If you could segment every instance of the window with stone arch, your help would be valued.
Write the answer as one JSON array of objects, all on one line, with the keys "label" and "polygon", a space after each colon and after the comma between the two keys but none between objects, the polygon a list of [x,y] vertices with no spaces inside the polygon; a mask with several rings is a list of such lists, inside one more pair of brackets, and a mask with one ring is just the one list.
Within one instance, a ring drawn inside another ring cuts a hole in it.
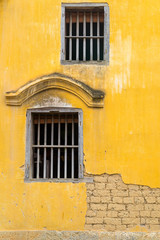
[{"label": "window with stone arch", "polygon": [[49,179],[58,181],[67,180],[72,181],[75,179],[79,179],[83,178],[83,113],[81,109],[67,108],[42,108],[38,109],[31,109],[27,110],[27,120],[26,127],[27,131],[26,148],[26,169],[29,168],[28,174],[25,177],[26,179],[31,180],[44,181]]}]

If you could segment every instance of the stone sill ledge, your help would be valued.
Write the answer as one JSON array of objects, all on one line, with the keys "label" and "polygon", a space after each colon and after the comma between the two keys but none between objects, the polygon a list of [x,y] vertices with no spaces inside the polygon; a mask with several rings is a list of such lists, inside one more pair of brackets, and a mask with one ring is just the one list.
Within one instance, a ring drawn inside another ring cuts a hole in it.
[{"label": "stone sill ledge", "polygon": [[93,178],[91,176],[90,178],[76,179],[24,179],[24,182],[27,183],[41,182],[54,183],[84,183],[82,182],[87,183],[91,183],[93,182]]}]

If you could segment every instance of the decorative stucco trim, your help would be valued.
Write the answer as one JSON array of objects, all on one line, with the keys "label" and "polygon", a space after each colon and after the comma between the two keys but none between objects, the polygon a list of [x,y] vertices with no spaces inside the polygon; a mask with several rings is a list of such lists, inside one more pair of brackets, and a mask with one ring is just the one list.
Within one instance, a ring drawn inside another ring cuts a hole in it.
[{"label": "decorative stucco trim", "polygon": [[93,107],[100,108],[104,106],[103,100],[105,95],[103,91],[94,89],[82,82],[69,77],[58,73],[53,73],[55,74],[46,75],[29,82],[22,86],[18,89],[14,91],[10,91],[5,93],[6,103],[8,105],[15,106],[19,106],[21,105],[27,100],[36,94],[48,89],[61,89],[73,94],[80,98],[88,107]]}]

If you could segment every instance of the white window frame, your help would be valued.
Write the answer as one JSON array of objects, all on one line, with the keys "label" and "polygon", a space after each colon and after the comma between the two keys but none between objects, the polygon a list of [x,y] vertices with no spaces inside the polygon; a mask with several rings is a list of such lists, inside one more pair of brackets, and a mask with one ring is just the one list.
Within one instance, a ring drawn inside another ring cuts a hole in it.
[{"label": "white window frame", "polygon": [[[26,147],[25,166],[25,181],[31,181],[44,182],[48,181],[63,182],[78,182],[82,180],[83,180],[83,113],[81,109],[71,108],[38,108],[36,109],[29,109],[27,110],[26,119]],[[72,179],[66,178],[37,178],[32,178],[32,172],[33,153],[32,149],[33,145],[33,117],[32,117],[34,113],[40,113],[38,114],[49,113],[77,113],[78,115],[78,177],[77,179],[71,178]]]},{"label": "white window frame", "polygon": [[[61,19],[61,64],[102,64],[109,65],[109,31],[110,33],[109,26],[110,28],[109,19],[110,19],[109,14],[109,7],[108,3],[76,3],[72,4],[68,3],[64,3],[62,4]],[[91,8],[96,7],[94,8],[103,7],[104,9],[104,60],[102,61],[76,61],[70,60],[72,61],[66,60],[65,59],[65,19],[65,10],[67,7],[75,9],[76,8]]]}]

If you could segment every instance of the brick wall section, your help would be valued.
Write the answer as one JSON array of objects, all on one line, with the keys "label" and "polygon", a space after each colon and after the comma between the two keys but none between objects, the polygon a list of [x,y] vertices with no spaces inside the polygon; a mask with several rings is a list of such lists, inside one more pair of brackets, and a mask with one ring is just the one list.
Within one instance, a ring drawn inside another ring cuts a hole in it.
[{"label": "brick wall section", "polygon": [[87,208],[85,230],[94,230],[117,231],[124,231],[132,229],[137,226],[141,226],[150,231],[156,231],[160,230],[160,188],[152,189],[146,186],[126,184],[123,183],[121,176],[117,174],[111,175],[104,174],[99,176],[93,176],[93,183],[86,183],[87,191]]}]

